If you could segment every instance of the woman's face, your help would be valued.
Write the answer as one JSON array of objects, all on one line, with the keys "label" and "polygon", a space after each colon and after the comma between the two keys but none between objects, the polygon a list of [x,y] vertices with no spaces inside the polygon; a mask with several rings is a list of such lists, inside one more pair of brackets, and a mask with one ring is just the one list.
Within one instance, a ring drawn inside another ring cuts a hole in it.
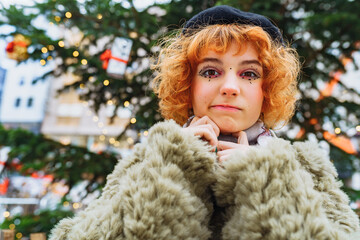
[{"label": "woman's face", "polygon": [[225,54],[220,54],[210,50],[204,54],[197,68],[196,74],[192,82],[191,89],[191,97],[192,105],[195,116],[200,117],[207,116],[218,125],[222,134],[229,134],[238,132],[246,129],[252,126],[259,118],[261,112],[263,100],[262,84],[263,80],[263,70],[258,58],[258,54],[251,44],[245,44],[242,49],[238,54],[238,47],[234,42]]}]

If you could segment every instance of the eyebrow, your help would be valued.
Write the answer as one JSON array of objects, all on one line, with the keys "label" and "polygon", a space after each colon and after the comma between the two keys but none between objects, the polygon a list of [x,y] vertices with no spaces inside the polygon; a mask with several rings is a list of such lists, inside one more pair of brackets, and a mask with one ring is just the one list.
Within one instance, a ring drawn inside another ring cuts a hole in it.
[{"label": "eyebrow", "polygon": [[[262,67],[261,63],[257,60],[253,59],[255,60],[245,60],[240,62],[239,65],[249,65],[254,64],[260,66],[258,67]],[[205,58],[201,60],[200,63],[208,62],[212,62],[220,64],[222,64],[222,61],[216,58]]]}]

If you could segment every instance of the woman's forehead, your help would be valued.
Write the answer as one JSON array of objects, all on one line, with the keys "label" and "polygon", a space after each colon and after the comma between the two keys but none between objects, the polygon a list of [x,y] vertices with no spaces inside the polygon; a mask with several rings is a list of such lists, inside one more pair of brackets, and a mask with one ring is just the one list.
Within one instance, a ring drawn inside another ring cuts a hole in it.
[{"label": "woman's forehead", "polygon": [[223,55],[229,52],[233,52],[233,55],[237,55],[241,56],[247,52],[248,51],[250,51],[254,53],[252,54],[258,56],[258,53],[252,44],[247,42],[243,42],[240,44],[234,41],[230,44],[225,47],[221,46],[218,46],[214,44],[207,47],[203,47],[200,51],[199,58],[200,56],[200,63],[204,58],[211,57],[215,57]]}]

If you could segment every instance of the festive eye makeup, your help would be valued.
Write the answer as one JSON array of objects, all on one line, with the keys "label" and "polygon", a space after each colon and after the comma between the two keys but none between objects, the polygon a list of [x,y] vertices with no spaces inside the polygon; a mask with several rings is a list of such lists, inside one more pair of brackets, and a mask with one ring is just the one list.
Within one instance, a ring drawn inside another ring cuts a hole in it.
[{"label": "festive eye makeup", "polygon": [[261,78],[261,76],[257,71],[253,70],[246,70],[241,73],[240,72],[240,76],[242,79],[246,79],[250,81],[252,80],[256,80],[260,78]]},{"label": "festive eye makeup", "polygon": [[209,78],[210,79],[215,78],[221,75],[221,71],[220,71],[213,67],[209,66],[206,66],[204,67],[200,70],[198,74],[203,77],[205,78]]},{"label": "festive eye makeup", "polygon": [[[235,70],[232,66],[228,66],[227,71],[237,70],[237,75],[242,79],[247,80],[250,82],[262,78],[262,66],[260,62],[256,59],[246,59],[239,62]],[[198,75],[209,80],[209,81],[214,78],[218,78],[224,74],[223,67],[225,67],[223,60],[216,57],[208,57],[204,58],[200,67],[201,70],[198,73]]]}]

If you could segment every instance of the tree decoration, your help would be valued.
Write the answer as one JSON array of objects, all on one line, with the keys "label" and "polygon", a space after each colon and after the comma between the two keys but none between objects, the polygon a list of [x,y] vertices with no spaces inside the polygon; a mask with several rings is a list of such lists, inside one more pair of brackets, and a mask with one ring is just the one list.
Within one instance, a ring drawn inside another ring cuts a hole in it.
[{"label": "tree decoration", "polygon": [[7,56],[11,59],[13,59],[19,62],[23,61],[29,58],[28,50],[27,52],[28,47],[31,43],[30,39],[26,38],[24,35],[20,34],[16,34],[14,37],[13,41],[9,43],[8,44],[6,48]]},{"label": "tree decoration", "polygon": [[0,195],[5,195],[7,192],[9,186],[9,182],[10,182],[8,177],[1,177],[0,180]]},{"label": "tree decoration", "polygon": [[101,54],[100,58],[103,63],[102,67],[107,70],[107,74],[112,77],[116,78],[120,78],[124,75],[129,58],[130,53],[132,45],[132,40],[125,38],[117,37],[114,41],[112,48],[106,50]]}]

